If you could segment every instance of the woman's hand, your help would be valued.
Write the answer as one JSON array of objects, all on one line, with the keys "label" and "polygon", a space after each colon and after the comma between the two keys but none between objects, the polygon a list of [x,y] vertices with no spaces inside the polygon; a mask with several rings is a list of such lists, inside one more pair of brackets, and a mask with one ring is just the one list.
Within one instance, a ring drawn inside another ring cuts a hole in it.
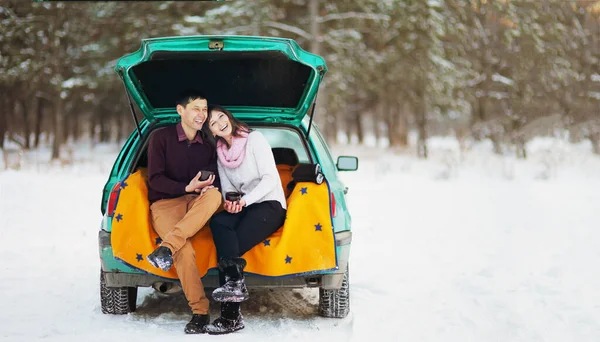
[{"label": "woman's hand", "polygon": [[242,199],[238,201],[231,201],[225,200],[224,205],[224,209],[228,212],[233,214],[241,212],[246,203],[244,199]]}]

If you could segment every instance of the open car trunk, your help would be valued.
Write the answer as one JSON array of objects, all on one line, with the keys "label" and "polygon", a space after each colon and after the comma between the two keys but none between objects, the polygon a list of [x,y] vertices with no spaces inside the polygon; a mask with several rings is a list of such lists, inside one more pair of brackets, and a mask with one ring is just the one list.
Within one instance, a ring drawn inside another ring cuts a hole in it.
[{"label": "open car trunk", "polygon": [[131,100],[136,103],[146,118],[151,121],[163,116],[177,116],[175,108],[177,96],[184,90],[196,89],[205,93],[210,103],[222,105],[233,112],[235,116],[243,120],[256,120],[275,121],[299,124],[315,101],[319,85],[327,69],[323,59],[305,51],[292,40],[279,38],[236,36],[194,36],[190,37],[176,37],[142,40],[142,46],[138,51],[120,58],[115,69],[122,79]]}]

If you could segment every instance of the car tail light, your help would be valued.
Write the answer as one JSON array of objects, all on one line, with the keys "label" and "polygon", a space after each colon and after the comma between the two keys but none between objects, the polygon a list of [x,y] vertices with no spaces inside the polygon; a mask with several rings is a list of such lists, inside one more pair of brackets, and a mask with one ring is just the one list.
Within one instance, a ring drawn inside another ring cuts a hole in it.
[{"label": "car tail light", "polygon": [[336,201],[334,193],[332,191],[331,196],[331,213],[332,217],[336,217],[337,212],[336,207]]},{"label": "car tail light", "polygon": [[109,199],[107,207],[107,216],[112,217],[114,213],[116,206],[118,195],[121,184],[120,182],[117,182],[113,187],[109,197]]}]

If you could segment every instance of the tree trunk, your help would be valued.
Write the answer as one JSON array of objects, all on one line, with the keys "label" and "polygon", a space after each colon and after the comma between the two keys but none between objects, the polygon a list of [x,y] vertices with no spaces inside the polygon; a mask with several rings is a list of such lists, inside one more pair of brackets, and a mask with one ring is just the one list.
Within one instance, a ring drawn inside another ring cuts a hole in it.
[{"label": "tree trunk", "polygon": [[346,113],[345,120],[345,129],[347,137],[348,142],[351,142],[352,137],[353,133],[353,124],[351,121],[351,116],[347,114]]},{"label": "tree trunk", "polygon": [[40,97],[38,97],[37,105],[37,109],[35,118],[34,127],[34,145],[33,147],[37,149],[39,146],[41,132],[42,122],[44,107],[44,101],[45,100]]},{"label": "tree trunk", "polygon": [[398,146],[403,147],[408,147],[408,111],[409,113],[408,103],[404,102],[403,104],[398,101],[396,108],[396,136],[398,140]]},{"label": "tree trunk", "polygon": [[[328,144],[330,144],[337,141],[337,134],[334,121],[336,117],[330,117],[330,112],[327,110],[328,106],[328,94],[326,84],[322,84],[321,83],[315,110],[314,108],[314,113],[317,117],[321,116],[319,120],[324,124],[323,129],[324,137]],[[309,0],[308,4],[310,23],[310,33],[312,37],[309,48],[311,52],[317,55],[321,55],[322,45],[320,39],[320,23],[318,22],[319,14],[319,0]]]},{"label": "tree trunk", "polygon": [[14,134],[16,126],[15,122],[15,118],[16,104],[13,98],[11,93],[7,93],[5,98],[6,110],[6,136],[9,140],[12,134]]},{"label": "tree trunk", "polygon": [[96,138],[96,133],[97,117],[98,116],[96,112],[92,112],[90,117],[88,129],[89,129],[89,137],[91,146],[93,147],[95,146],[97,141]]},{"label": "tree trunk", "polygon": [[119,145],[123,139],[126,135],[125,128],[126,130],[125,117],[122,115],[115,115],[114,117],[115,127],[117,131],[116,141]]},{"label": "tree trunk", "polygon": [[389,114],[388,112],[385,118],[385,122],[387,129],[387,136],[390,147],[394,147],[399,146],[399,141],[398,141],[393,127],[395,126],[393,115]]},{"label": "tree trunk", "polygon": [[29,123],[29,112],[31,108],[32,107],[28,105],[26,101],[21,99],[19,102],[21,109],[22,121],[23,125],[24,143],[24,148],[28,150],[32,147],[31,146],[30,139],[31,131]]},{"label": "tree trunk", "polygon": [[493,153],[499,155],[503,155],[503,150],[502,146],[501,139],[500,135],[497,133],[491,133],[489,137],[492,143],[493,149]]},{"label": "tree trunk", "polygon": [[426,121],[424,117],[424,113],[420,112],[417,116],[417,126],[418,134],[417,149],[417,153],[418,157],[424,159],[428,158],[427,138],[426,127]]},{"label": "tree trunk", "polygon": [[516,151],[516,157],[519,159],[526,159],[527,157],[526,146],[524,137],[517,137],[514,142],[515,143]]},{"label": "tree trunk", "polygon": [[384,118],[387,129],[387,136],[389,143],[391,147],[399,146],[399,141],[396,134],[397,118],[396,113],[391,110],[390,102],[393,100],[388,96],[381,100],[379,106],[381,114],[380,114],[382,118]]},{"label": "tree trunk", "polygon": [[427,138],[427,134],[426,123],[427,123],[426,116],[426,106],[425,101],[424,92],[422,89],[418,94],[417,100],[418,102],[415,113],[417,129],[418,136],[417,145],[417,154],[419,158],[428,158]]},{"label": "tree trunk", "polygon": [[317,105],[317,111],[320,107],[323,111],[319,114],[325,116],[325,138],[328,144],[332,144],[337,142],[337,118],[336,111],[332,110],[330,107],[327,95],[328,91],[326,86],[322,86],[318,96],[319,97],[319,101]]},{"label": "tree trunk", "polygon": [[60,148],[63,142],[61,141],[63,137],[63,125],[64,105],[64,101],[59,94],[55,99],[54,112],[54,118],[53,127],[54,125],[53,134],[53,138],[51,158],[53,160],[60,158]]},{"label": "tree trunk", "polygon": [[383,102],[380,98],[379,104],[376,106],[375,111],[373,114],[372,124],[373,126],[373,132],[375,137],[376,143],[377,147],[382,136],[382,133],[380,127],[380,122],[383,121],[384,116],[383,115]]},{"label": "tree trunk", "polygon": [[317,20],[319,16],[319,0],[310,0],[308,5],[309,9],[310,23],[310,31],[312,38],[310,46],[311,52],[315,54],[320,55],[321,44],[319,40],[320,32],[320,28],[319,23]]},{"label": "tree trunk", "polygon": [[356,127],[357,135],[359,144],[363,145],[364,141],[364,128],[363,126],[361,113],[357,110],[353,116],[354,120],[354,123]]},{"label": "tree trunk", "polygon": [[100,136],[99,138],[100,142],[104,143],[109,142],[110,138],[110,122],[103,114],[100,118]]},{"label": "tree trunk", "polygon": [[590,141],[592,145],[592,150],[594,154],[599,155],[600,155],[600,132],[596,132],[589,135],[588,138]]},{"label": "tree trunk", "polygon": [[400,125],[399,123],[400,130],[398,135],[400,147],[407,147],[409,143],[408,136],[408,129],[409,125],[408,120],[408,113],[404,111],[401,115],[400,120],[399,119]]},{"label": "tree trunk", "polygon": [[81,126],[80,128],[81,116],[82,115],[79,111],[75,110],[72,114],[71,135],[73,139],[74,142],[76,142],[80,139],[81,135]]},{"label": "tree trunk", "polygon": [[480,131],[477,131],[475,126],[479,123],[479,100],[476,98],[474,101],[470,102],[471,108],[471,116],[469,124],[469,128],[471,132],[471,134],[476,141],[479,141],[483,138]]},{"label": "tree trunk", "polygon": [[[71,121],[70,118],[72,114],[73,114],[71,110],[72,106],[67,106],[66,102],[63,107],[65,110],[65,112],[63,116],[63,128],[62,130],[63,136],[61,140],[64,144],[65,143],[69,142],[69,140],[71,129],[71,124],[70,126]],[[68,115],[67,113],[68,110]]]},{"label": "tree trunk", "polygon": [[6,134],[8,130],[8,122],[7,118],[9,114],[9,110],[10,110],[8,106],[7,96],[4,92],[4,94],[0,95],[0,149],[4,149],[4,143]]}]

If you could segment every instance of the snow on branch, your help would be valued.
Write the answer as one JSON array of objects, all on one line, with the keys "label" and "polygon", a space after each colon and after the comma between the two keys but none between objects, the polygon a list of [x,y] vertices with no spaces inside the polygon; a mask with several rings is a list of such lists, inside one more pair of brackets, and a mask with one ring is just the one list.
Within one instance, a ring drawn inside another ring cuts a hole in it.
[{"label": "snow on branch", "polygon": [[354,19],[363,19],[380,20],[389,21],[391,16],[384,14],[368,13],[348,12],[347,13],[331,14],[321,17],[317,17],[317,22],[322,23],[334,20]]},{"label": "snow on branch", "polygon": [[501,75],[497,73],[496,73],[492,75],[492,80],[496,82],[499,82],[505,85],[509,86],[513,86],[514,84],[514,80],[511,79]]},{"label": "snow on branch", "polygon": [[294,33],[304,38],[309,40],[313,38],[311,34],[299,28],[294,26],[288,25],[273,21],[269,21],[264,23],[270,27],[282,30],[289,32]]}]

